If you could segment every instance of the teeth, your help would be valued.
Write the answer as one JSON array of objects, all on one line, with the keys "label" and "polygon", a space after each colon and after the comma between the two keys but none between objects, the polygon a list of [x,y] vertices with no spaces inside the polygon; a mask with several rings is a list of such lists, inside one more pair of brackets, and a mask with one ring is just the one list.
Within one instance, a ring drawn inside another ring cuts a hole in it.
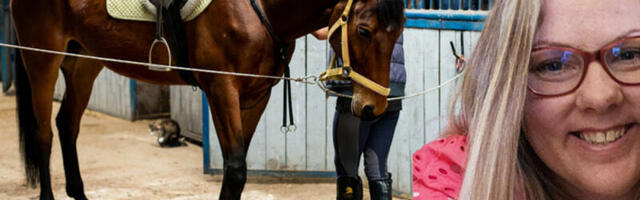
[{"label": "teeth", "polygon": [[595,144],[607,144],[615,141],[621,137],[625,134],[625,128],[623,127],[621,128],[612,130],[597,132],[588,132],[590,133],[581,132],[578,134],[579,138],[590,143]]},{"label": "teeth", "polygon": [[621,133],[617,131],[607,131],[606,138],[607,141],[613,141],[618,138],[618,137]]},{"label": "teeth", "polygon": [[594,141],[597,143],[602,143],[606,141],[606,134],[602,132],[598,132],[596,135],[596,139]]}]

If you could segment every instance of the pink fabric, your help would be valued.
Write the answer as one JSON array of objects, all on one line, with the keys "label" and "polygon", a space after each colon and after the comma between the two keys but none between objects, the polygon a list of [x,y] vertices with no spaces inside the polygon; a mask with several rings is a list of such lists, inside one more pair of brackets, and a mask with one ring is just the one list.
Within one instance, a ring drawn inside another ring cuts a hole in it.
[{"label": "pink fabric", "polygon": [[450,135],[450,136],[436,140],[425,145],[419,150],[414,153],[413,158],[413,199],[420,200],[438,200],[457,199],[462,184],[464,168],[466,165],[466,136],[460,135]]}]

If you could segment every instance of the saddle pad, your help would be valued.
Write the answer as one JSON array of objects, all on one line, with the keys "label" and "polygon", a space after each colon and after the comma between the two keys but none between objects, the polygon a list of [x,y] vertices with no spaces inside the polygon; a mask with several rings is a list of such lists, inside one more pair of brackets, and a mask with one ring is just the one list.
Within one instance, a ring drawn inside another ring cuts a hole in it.
[{"label": "saddle pad", "polygon": [[[150,12],[144,5],[148,0],[106,0],[108,14],[112,17],[118,19],[138,21],[155,22],[156,18],[155,13]],[[183,19],[185,21],[191,21],[204,11],[207,7],[213,0],[188,0],[188,1],[181,11],[185,11],[185,9],[192,9],[194,10]],[[195,6],[188,6],[193,5]]]}]

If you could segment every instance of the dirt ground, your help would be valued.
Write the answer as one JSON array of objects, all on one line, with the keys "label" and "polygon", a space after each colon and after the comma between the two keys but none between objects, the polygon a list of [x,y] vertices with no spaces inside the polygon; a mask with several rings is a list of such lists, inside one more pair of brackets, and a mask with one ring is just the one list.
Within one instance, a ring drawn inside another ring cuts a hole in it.
[{"label": "dirt ground", "polygon": [[[150,121],[141,121],[131,122],[88,110],[84,115],[77,147],[81,172],[84,182],[86,195],[90,199],[171,199],[175,200],[208,199],[217,199],[221,186],[221,175],[203,175],[202,147],[190,143],[186,146],[167,148],[158,147],[153,136],[149,136],[147,128]],[[18,147],[15,97],[0,95],[0,200],[27,199],[38,199],[39,190],[26,187],[23,169]],[[333,179],[305,179],[261,177],[249,176],[241,199],[335,199],[335,184]],[[57,135],[57,130],[54,125],[54,141],[51,159],[51,171],[53,191],[56,199],[71,199],[66,196],[64,172],[60,147]],[[54,116],[59,107],[59,103],[54,103]],[[364,194],[368,197],[368,192],[365,188]]]}]

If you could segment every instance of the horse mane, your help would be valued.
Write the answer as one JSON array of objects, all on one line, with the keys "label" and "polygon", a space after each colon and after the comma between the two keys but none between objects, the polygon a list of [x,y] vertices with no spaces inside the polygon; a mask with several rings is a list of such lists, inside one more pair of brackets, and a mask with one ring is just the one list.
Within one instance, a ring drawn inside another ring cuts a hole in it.
[{"label": "horse mane", "polygon": [[378,3],[375,9],[377,10],[377,15],[378,19],[382,26],[384,26],[387,31],[392,31],[398,29],[404,25],[404,4],[402,0],[378,0]]}]

